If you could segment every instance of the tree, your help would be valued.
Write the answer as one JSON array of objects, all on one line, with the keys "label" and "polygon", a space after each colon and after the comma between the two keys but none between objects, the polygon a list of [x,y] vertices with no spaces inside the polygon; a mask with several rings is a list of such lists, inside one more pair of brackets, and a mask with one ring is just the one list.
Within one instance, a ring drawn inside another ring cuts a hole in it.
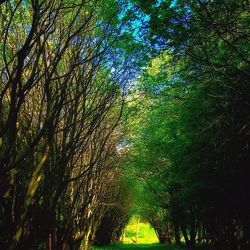
[{"label": "tree", "polygon": [[[198,234],[200,240],[202,231],[204,241],[212,244],[219,249],[226,249],[247,248],[248,229],[246,225],[249,218],[244,211],[248,206],[245,201],[250,194],[245,190],[249,190],[248,184],[249,172],[246,167],[249,161],[248,144],[249,139],[248,132],[249,115],[245,108],[249,105],[249,91],[247,82],[249,77],[249,50],[246,45],[249,34],[246,27],[246,11],[248,7],[246,1],[175,1],[162,1],[158,4],[154,0],[149,6],[141,1],[136,1],[143,10],[150,15],[150,28],[159,54],[171,54],[169,62],[151,65],[151,75],[145,77],[142,81],[145,91],[155,98],[151,106],[156,115],[141,127],[152,127],[142,136],[143,144],[147,146],[143,149],[147,157],[153,153],[153,159],[150,166],[159,165],[159,160],[162,156],[170,162],[169,167],[166,171],[169,182],[166,187],[170,196],[169,202],[173,220],[181,217],[184,225],[180,225],[187,244],[194,245]],[[159,144],[155,147],[147,147],[154,141]],[[160,136],[155,132],[160,130]],[[164,148],[161,152],[159,145]]]},{"label": "tree", "polygon": [[[111,70],[116,61],[106,62],[112,52],[111,47],[118,48],[117,38],[122,39],[118,19],[119,8],[115,1],[108,1],[110,7],[108,12],[103,13],[103,7],[107,5],[107,1],[20,1],[1,2],[1,48],[0,77],[1,83],[0,92],[0,153],[1,173],[0,177],[1,211],[0,229],[1,233],[1,249],[36,249],[40,248],[55,249],[76,248],[88,241],[91,232],[95,233],[95,228],[99,221],[93,221],[93,215],[99,211],[99,218],[105,213],[101,205],[103,196],[112,183],[115,165],[109,163],[116,151],[116,145],[120,139],[119,128],[123,120],[124,101],[124,93],[127,80],[122,82],[121,72],[125,73],[128,68]],[[125,57],[124,64],[129,60]]]}]

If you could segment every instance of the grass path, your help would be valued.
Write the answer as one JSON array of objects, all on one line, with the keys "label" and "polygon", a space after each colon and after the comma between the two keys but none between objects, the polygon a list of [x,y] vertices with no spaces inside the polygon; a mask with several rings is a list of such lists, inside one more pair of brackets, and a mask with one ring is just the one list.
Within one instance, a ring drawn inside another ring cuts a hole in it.
[{"label": "grass path", "polygon": [[120,245],[115,245],[107,247],[94,247],[94,250],[131,250],[151,250],[182,250],[184,249],[178,246],[171,245],[153,244],[118,244]]}]

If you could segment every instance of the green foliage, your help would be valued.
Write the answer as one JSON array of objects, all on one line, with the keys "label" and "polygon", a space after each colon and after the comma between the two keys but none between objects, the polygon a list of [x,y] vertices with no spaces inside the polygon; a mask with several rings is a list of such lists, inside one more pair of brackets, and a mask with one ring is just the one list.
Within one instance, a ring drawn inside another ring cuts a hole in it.
[{"label": "green foliage", "polygon": [[[227,249],[234,249],[237,244],[248,244],[249,230],[249,217],[246,213],[246,197],[249,197],[249,182],[250,174],[248,170],[249,158],[249,102],[249,46],[247,40],[249,32],[245,22],[249,17],[244,11],[248,8],[246,1],[174,1],[161,1],[159,5],[154,1],[148,5],[141,1],[136,1],[146,13],[150,15],[150,29],[156,43],[158,38],[164,38],[169,50],[161,51],[157,55],[145,69],[139,81],[144,98],[141,107],[141,115],[134,124],[130,150],[132,155],[128,163],[141,178],[141,191],[147,194],[140,206],[144,214],[151,212],[151,218],[157,218],[162,209],[169,212],[162,213],[161,219],[168,214],[165,220],[170,222],[181,230],[187,244],[192,246],[198,238],[199,227],[205,231],[205,241],[218,245]],[[246,238],[242,241],[237,227],[243,231]],[[226,228],[234,228],[231,232]],[[218,227],[223,228],[214,231]]]},{"label": "green foliage", "polygon": [[[148,241],[155,232],[160,242],[180,242],[181,237],[189,247],[199,243],[211,244],[221,250],[250,249],[250,206],[247,202],[250,198],[250,88],[249,3],[245,0],[131,0],[35,1],[2,1],[0,8],[0,58],[0,163],[1,167],[0,184],[0,249],[33,249],[46,245],[50,248],[77,248],[89,242],[95,242],[100,245],[118,241],[129,218],[138,214],[150,224],[140,224],[139,241],[145,234]],[[134,246],[129,248],[157,249],[170,246]],[[134,221],[125,229],[128,238],[135,236],[129,227],[134,227]],[[129,247],[117,245],[117,249]]]}]

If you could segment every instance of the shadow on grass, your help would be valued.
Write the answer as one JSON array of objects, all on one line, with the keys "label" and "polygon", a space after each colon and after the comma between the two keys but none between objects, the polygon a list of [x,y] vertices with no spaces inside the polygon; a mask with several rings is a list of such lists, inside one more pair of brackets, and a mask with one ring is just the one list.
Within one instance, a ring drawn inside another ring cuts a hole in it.
[{"label": "shadow on grass", "polygon": [[118,245],[114,245],[106,247],[95,247],[92,249],[97,250],[131,250],[144,250],[142,249],[149,250],[183,250],[183,248],[178,246],[172,245],[153,244],[120,244]]}]

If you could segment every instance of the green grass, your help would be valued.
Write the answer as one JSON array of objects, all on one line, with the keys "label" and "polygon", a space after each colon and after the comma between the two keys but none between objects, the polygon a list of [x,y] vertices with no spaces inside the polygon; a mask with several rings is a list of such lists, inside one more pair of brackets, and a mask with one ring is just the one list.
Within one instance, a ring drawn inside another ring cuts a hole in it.
[{"label": "green grass", "polygon": [[91,249],[96,250],[145,250],[183,250],[183,248],[178,246],[167,244],[169,245],[159,244],[159,243],[158,239],[154,230],[149,223],[143,221],[139,223],[138,234],[138,239],[137,244],[132,244],[136,237],[137,219],[136,215],[130,219],[130,220],[124,231],[121,244],[115,244],[110,246],[102,247],[94,247]]},{"label": "green grass", "polygon": [[95,247],[92,249],[97,250],[134,250],[171,250],[182,250],[184,249],[178,246],[172,245],[154,244],[116,244],[118,245],[114,245],[107,247]]},{"label": "green grass", "polygon": [[94,247],[91,249],[98,250],[116,250],[133,249],[144,250],[142,249],[149,250],[184,250],[181,247],[173,245],[167,245],[159,244],[159,241],[156,235],[154,230],[149,223],[143,221],[139,223],[137,244],[133,244],[136,238],[137,219],[136,215],[130,219],[130,220],[124,231],[123,237],[121,239],[122,243],[104,247]]},{"label": "green grass", "polygon": [[[138,234],[138,238],[137,243],[140,244],[150,244],[157,243],[159,242],[154,230],[149,223],[145,222],[141,222],[139,223]],[[136,237],[136,229],[137,225],[136,220],[137,222],[136,217],[132,217],[125,229],[124,232],[122,240],[123,243],[128,244],[134,243],[134,241]]]}]

